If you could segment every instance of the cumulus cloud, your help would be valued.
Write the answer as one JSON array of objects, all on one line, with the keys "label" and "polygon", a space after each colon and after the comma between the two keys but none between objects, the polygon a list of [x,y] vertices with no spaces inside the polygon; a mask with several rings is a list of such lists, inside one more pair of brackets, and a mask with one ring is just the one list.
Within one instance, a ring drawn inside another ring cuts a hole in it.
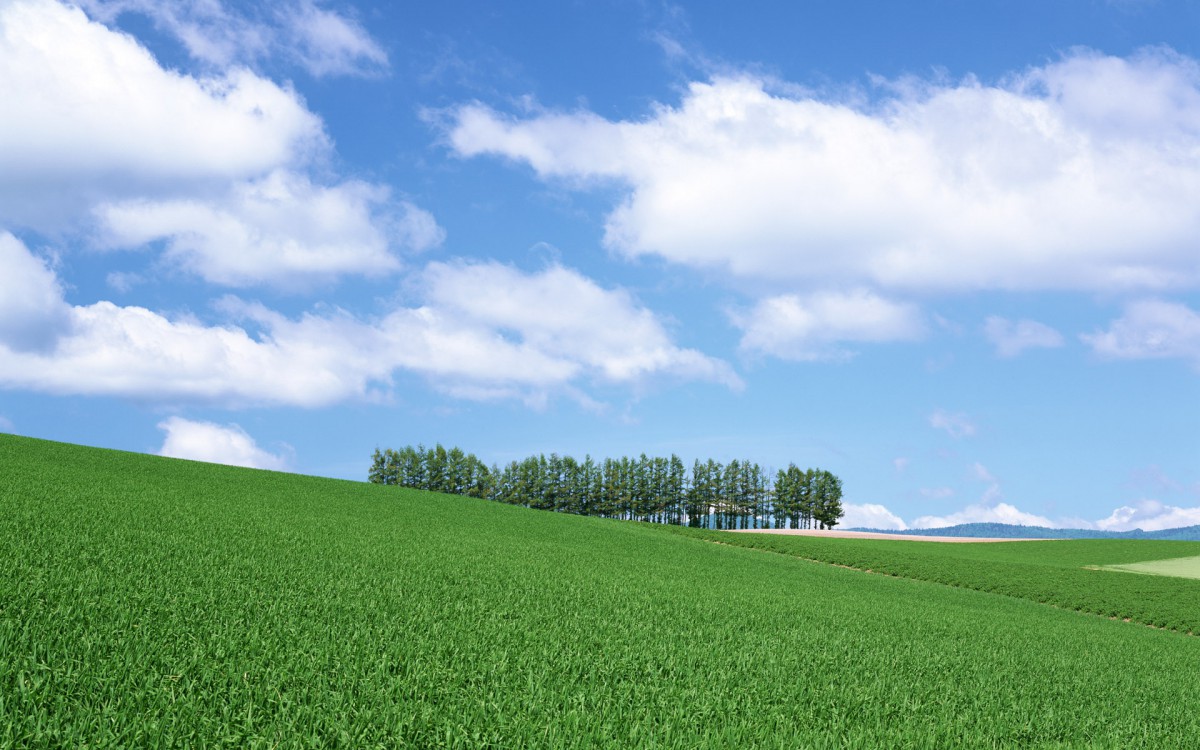
[{"label": "cumulus cloud", "polygon": [[740,389],[743,384],[727,363],[675,345],[655,313],[637,304],[625,290],[606,290],[573,270],[556,265],[532,275],[498,263],[454,264],[432,263],[423,276],[429,307],[468,330],[474,329],[494,338],[497,332],[511,332],[524,346],[554,355],[563,362],[589,370],[601,378],[614,382],[632,382],[654,373],[706,380]]},{"label": "cumulus cloud", "polygon": [[709,381],[740,389],[741,381],[726,362],[675,345],[659,319],[622,290],[605,289],[574,271],[556,266],[531,275],[499,264],[430,264],[421,283],[428,297],[421,307],[400,307],[376,319],[364,320],[337,309],[290,318],[261,305],[228,298],[219,308],[229,319],[219,326],[181,317],[171,318],[141,307],[123,307],[104,301],[82,307],[64,303],[57,281],[15,238],[0,238],[0,250],[42,283],[50,297],[49,309],[61,309],[66,323],[25,350],[0,339],[0,386],[61,394],[114,395],[157,401],[196,400],[230,406],[261,404],[320,406],[351,398],[369,398],[389,388],[395,371],[410,371],[428,377],[435,387],[462,398],[521,398],[534,404],[553,393],[572,393],[588,382],[632,385],[657,376]]},{"label": "cumulus cloud", "polygon": [[928,421],[931,427],[945,432],[953,438],[958,439],[972,436],[977,432],[977,428],[973,421],[964,413],[951,413],[941,409],[937,409],[929,416]]},{"label": "cumulus cloud", "polygon": [[40,259],[31,254],[19,240],[9,233],[0,231],[0,338],[0,346],[6,345],[16,351],[26,351],[46,347],[68,322],[69,310],[62,298],[62,289],[55,273]]},{"label": "cumulus cloud", "polygon": [[925,515],[917,518],[911,522],[911,528],[937,528],[972,523],[999,523],[1030,526],[1056,527],[1056,523],[1045,517],[1025,512],[1005,502],[1000,502],[993,505],[981,503],[968,506],[960,511],[943,516]]},{"label": "cumulus cloud", "polygon": [[1193,238],[1200,235],[1200,206],[1190,197],[1200,193],[1200,65],[1167,49],[1150,49],[1125,59],[1076,50],[1056,62],[987,85],[971,78],[951,84],[913,80],[881,85],[878,99],[862,105],[828,97],[779,93],[753,77],[725,78],[690,85],[678,106],[659,105],[643,120],[613,122],[589,112],[541,112],[518,120],[476,103],[458,108],[447,134],[451,147],[461,156],[496,155],[529,164],[540,177],[580,185],[603,181],[623,187],[626,196],[607,218],[606,244],[629,256],[649,255],[746,277],[904,290],[1039,289],[1157,289],[1192,286],[1200,281]]},{"label": "cumulus cloud", "polygon": [[1177,358],[1187,360],[1200,369],[1200,314],[1185,305],[1159,300],[1143,300],[1127,305],[1123,315],[1112,322],[1107,330],[1082,335],[1081,339],[1099,356],[1114,359],[1148,359]]},{"label": "cumulus cloud", "polygon": [[902,519],[880,504],[856,504],[848,503],[843,505],[845,514],[838,525],[847,528],[865,528],[887,530],[904,530],[909,528]]},{"label": "cumulus cloud", "polygon": [[917,339],[924,333],[924,326],[919,312],[911,305],[892,302],[866,290],[848,292],[820,292],[805,296],[783,295],[761,299],[749,312],[734,312],[731,316],[735,325],[743,331],[740,347],[745,351],[759,352],[786,359],[804,361],[845,359],[853,353],[838,345],[843,342],[870,343]]},{"label": "cumulus cloud", "polygon": [[1056,330],[1040,322],[1025,319],[1014,322],[998,316],[989,316],[985,321],[984,332],[987,339],[994,347],[998,356],[1006,358],[1015,357],[1027,349],[1038,348],[1054,348],[1061,347],[1064,341],[1063,336]]},{"label": "cumulus cloud", "polygon": [[55,232],[101,199],[183,189],[195,190],[228,180],[250,178],[287,164],[303,162],[329,148],[320,119],[306,109],[295,93],[240,68],[209,78],[196,78],[166,70],[132,38],[88,20],[82,11],[47,0],[12,0],[0,7],[0,95],[10,116],[0,118],[0,221]]},{"label": "cumulus cloud", "polygon": [[1109,531],[1126,531],[1139,528],[1145,531],[1154,531],[1196,525],[1200,525],[1200,507],[1185,508],[1177,506],[1167,505],[1154,499],[1143,499],[1130,506],[1122,506],[1116,509],[1106,518],[1095,522],[1094,528]]},{"label": "cumulus cloud", "polygon": [[431,215],[407,202],[392,207],[386,189],[355,180],[330,187],[315,185],[304,176],[279,169],[261,180],[237,183],[222,199],[133,200],[99,206],[95,211],[102,230],[102,242],[109,247],[134,248],[163,240],[166,259],[215,283],[238,286],[267,282],[284,283],[298,279],[349,273],[376,275],[398,270],[400,262],[390,249],[403,246],[419,252],[441,242],[444,234]]},{"label": "cumulus cloud", "polygon": [[374,75],[388,67],[388,55],[355,18],[324,8],[310,0],[280,5],[273,15],[254,15],[216,0],[85,0],[80,4],[94,17],[111,23],[124,13],[136,13],[149,18],[157,28],[177,38],[193,58],[212,65],[226,67],[236,64],[251,64],[268,57],[279,57],[299,64],[314,76],[349,75]]},{"label": "cumulus cloud", "polygon": [[193,421],[174,416],[158,424],[158,428],[167,433],[158,455],[222,464],[280,471],[286,471],[288,467],[287,458],[260,449],[253,439],[238,424],[220,425],[209,422]]},{"label": "cumulus cloud", "polygon": [[[318,184],[308,174],[327,167],[333,148],[321,121],[289,86],[280,86],[242,67],[225,68],[203,77],[166,69],[135,39],[89,19],[80,9],[49,0],[12,0],[0,6],[0,98],[15,116],[0,118],[0,226],[22,227],[55,236],[78,236],[101,247],[164,247],[167,262],[216,283],[238,286],[272,284],[285,286],[347,274],[386,274],[401,267],[396,252],[422,250],[441,243],[444,233],[429,213],[406,201],[393,199],[387,187],[355,180]],[[195,54],[207,48],[219,62],[229,63],[208,32],[220,28],[239,38],[229,45],[248,45],[246,27],[219,2],[145,3],[134,1],[87,5],[97,18],[110,19],[132,9],[149,13],[181,34],[194,32]],[[338,48],[355,27],[347,20],[308,2],[286,10],[328,69],[339,66]]]}]

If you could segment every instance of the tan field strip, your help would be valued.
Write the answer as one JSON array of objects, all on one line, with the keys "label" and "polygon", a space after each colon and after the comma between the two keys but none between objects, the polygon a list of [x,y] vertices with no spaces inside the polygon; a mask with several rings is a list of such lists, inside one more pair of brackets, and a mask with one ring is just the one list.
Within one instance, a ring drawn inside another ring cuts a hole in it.
[{"label": "tan field strip", "polygon": [[1176,558],[1136,563],[1102,566],[1097,569],[1143,574],[1196,579],[1200,579],[1200,556]]},{"label": "tan field strip", "polygon": [[730,530],[739,533],[758,533],[833,538],[869,539],[953,543],[987,543],[1041,541],[1052,541],[1052,539],[951,537],[943,536],[892,534],[868,532],[804,529],[743,529],[739,530]]}]

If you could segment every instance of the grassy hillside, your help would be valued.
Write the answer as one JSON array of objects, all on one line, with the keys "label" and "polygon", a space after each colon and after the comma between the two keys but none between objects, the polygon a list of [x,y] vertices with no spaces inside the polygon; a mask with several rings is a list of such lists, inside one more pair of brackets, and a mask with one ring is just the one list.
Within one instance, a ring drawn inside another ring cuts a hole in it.
[{"label": "grassy hillside", "polygon": [[1200,718],[1185,698],[1200,689],[1200,639],[1043,607],[1031,602],[813,564],[787,556],[709,543],[655,527],[546,513],[493,503],[361,484],[215,466],[0,436],[0,688],[0,746],[275,747],[675,747],[1184,746],[1200,734]]}]

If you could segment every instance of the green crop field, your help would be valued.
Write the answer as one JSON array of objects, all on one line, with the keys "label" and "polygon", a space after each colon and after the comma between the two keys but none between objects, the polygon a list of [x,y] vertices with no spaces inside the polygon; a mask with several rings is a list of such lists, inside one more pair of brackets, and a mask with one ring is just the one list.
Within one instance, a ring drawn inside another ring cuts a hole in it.
[{"label": "green crop field", "polygon": [[[1190,698],[1200,692],[1200,638],[1050,607],[1020,597],[868,573],[710,541],[662,527],[534,511],[498,503],[357,483],[230,468],[0,435],[0,747],[865,747],[1186,747],[1200,735],[1200,716]],[[1108,581],[1153,582],[1142,609],[1151,619],[1175,597],[1195,599],[1196,581],[1079,568],[1139,561],[1136,543],[1095,559],[1086,547],[1044,546],[1038,565],[1001,550],[970,552],[989,574],[1007,565],[1018,581],[1061,568]],[[944,559],[945,548],[905,541],[856,547],[907,566]],[[1063,577],[1053,585],[1067,598],[1083,578]],[[1196,553],[1165,554],[1147,542],[1145,560]],[[1186,606],[1163,617],[1192,618]],[[1095,591],[1075,589],[1083,602]]]},{"label": "green crop field", "polygon": [[[1059,607],[1117,618],[1187,633],[1200,633],[1200,581],[1178,579],[1198,577],[1197,564],[1200,542],[1133,540],[1070,540],[940,544],[927,542],[825,538],[764,534],[740,534],[688,529],[672,529],[676,533],[725,544],[768,551],[809,560],[1026,599]],[[1155,579],[1117,574],[1124,570],[1179,577]]]}]

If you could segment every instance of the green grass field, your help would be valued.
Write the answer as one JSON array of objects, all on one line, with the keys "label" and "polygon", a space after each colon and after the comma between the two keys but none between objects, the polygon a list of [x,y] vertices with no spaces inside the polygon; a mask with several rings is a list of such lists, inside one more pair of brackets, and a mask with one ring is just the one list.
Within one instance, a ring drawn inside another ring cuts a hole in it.
[{"label": "green grass field", "polygon": [[[547,513],[466,498],[203,464],[0,436],[0,747],[954,747],[1185,747],[1200,735],[1200,717],[1190,699],[1200,688],[1200,638],[1039,605],[1023,598],[855,571],[780,554],[716,544],[661,527]],[[1196,581],[1086,570],[1099,579],[1152,582],[1191,597]],[[936,546],[883,541],[877,554],[887,560],[895,543],[909,546],[908,564]]]}]

